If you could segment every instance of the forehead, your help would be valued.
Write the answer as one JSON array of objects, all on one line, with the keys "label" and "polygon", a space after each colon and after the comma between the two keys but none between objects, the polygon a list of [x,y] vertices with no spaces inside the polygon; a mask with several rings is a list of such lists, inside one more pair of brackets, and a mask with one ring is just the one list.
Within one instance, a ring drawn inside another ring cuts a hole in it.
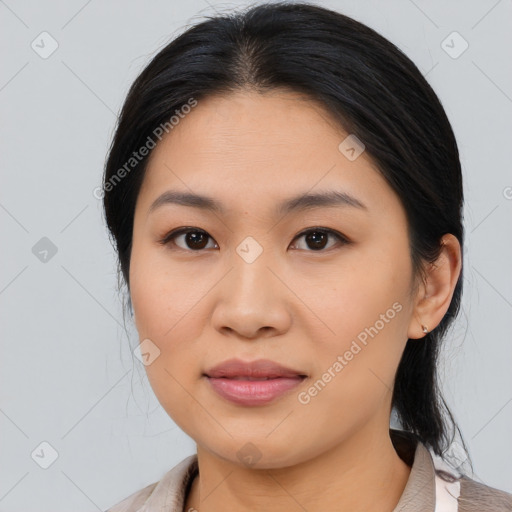
[{"label": "forehead", "polygon": [[203,99],[163,137],[151,154],[139,198],[147,210],[156,196],[168,189],[179,190],[217,197],[222,203],[233,204],[238,200],[253,205],[311,191],[333,189],[341,190],[359,198],[367,204],[378,197],[380,202],[397,200],[369,156],[364,152],[354,160],[348,159],[340,150],[340,144],[349,136],[323,107],[313,100],[290,91],[274,91],[270,93],[242,92]]}]

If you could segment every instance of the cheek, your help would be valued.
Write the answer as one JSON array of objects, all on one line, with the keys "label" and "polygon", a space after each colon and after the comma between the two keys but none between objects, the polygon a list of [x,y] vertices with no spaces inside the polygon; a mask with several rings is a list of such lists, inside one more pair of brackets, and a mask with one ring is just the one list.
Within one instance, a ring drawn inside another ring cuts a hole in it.
[{"label": "cheek", "polygon": [[368,329],[375,333],[373,326],[379,331],[380,339],[391,338],[399,331],[399,327],[405,320],[405,314],[399,311],[405,311],[408,300],[409,278],[407,263],[398,261],[394,264],[384,260],[379,261],[371,257],[366,260],[362,254],[357,263],[341,267],[332,265],[322,276],[307,275],[301,278],[297,285],[301,298],[316,318],[307,323],[316,329],[316,336],[311,338],[318,340],[318,333],[328,346],[339,341],[342,345],[347,341],[358,337],[362,343],[370,336]]},{"label": "cheek", "polygon": [[132,251],[130,271],[130,282],[131,296],[137,329],[141,339],[148,337],[157,340],[161,343],[172,337],[176,327],[180,323],[197,300],[195,296],[200,290],[200,283],[191,284],[181,272],[174,271],[165,257],[165,252],[142,244],[135,244]]},{"label": "cheek", "polygon": [[212,286],[211,280],[192,278],[189,272],[175,271],[161,251],[148,248],[134,246],[130,271],[131,295],[135,321],[140,341],[148,339],[158,347],[159,355],[151,364],[146,366],[146,371],[157,396],[166,388],[169,396],[173,396],[177,382],[169,376],[174,375],[179,382],[185,383],[201,373],[198,361],[202,361],[205,355],[205,347],[201,348],[196,341],[200,339],[203,328],[210,320],[201,300]]},{"label": "cheek", "polygon": [[148,338],[157,345],[161,353],[158,363],[163,363],[167,366],[175,366],[176,362],[185,364],[196,355],[194,351],[198,348],[194,341],[200,337],[203,321],[200,309],[197,304],[200,298],[194,293],[184,293],[185,287],[176,279],[164,278],[151,275],[146,279],[134,280],[132,290],[132,300],[136,325],[140,341]]},{"label": "cheek", "polygon": [[[312,330],[307,337],[315,342],[315,372],[322,382],[332,382],[325,387],[331,390],[323,396],[326,400],[345,401],[347,405],[367,400],[380,400],[392,387],[396,370],[407,339],[406,333],[409,322],[409,288],[410,270],[407,259],[399,255],[376,258],[371,251],[369,256],[359,255],[358,262],[341,269],[332,268],[327,277],[322,278],[321,286],[312,287],[303,282],[303,299],[319,317],[308,323]],[[329,377],[329,370],[337,376]]]}]

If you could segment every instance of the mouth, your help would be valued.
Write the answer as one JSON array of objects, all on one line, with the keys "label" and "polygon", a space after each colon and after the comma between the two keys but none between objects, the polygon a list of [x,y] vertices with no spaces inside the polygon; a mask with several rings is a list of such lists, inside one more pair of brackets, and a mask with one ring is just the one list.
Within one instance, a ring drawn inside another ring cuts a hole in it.
[{"label": "mouth", "polygon": [[243,376],[221,377],[212,377],[205,375],[210,387],[218,396],[227,401],[238,406],[250,407],[267,405],[278,400],[278,399],[290,394],[292,390],[299,386],[307,377],[303,375],[296,375],[292,377],[281,376],[273,377],[259,377]]},{"label": "mouth", "polygon": [[209,384],[211,390],[215,391],[218,396],[230,402],[240,406],[261,406],[274,401],[288,394],[308,377],[305,372],[291,368],[270,360],[263,359],[246,362],[240,359],[229,359],[209,369],[203,375]]}]

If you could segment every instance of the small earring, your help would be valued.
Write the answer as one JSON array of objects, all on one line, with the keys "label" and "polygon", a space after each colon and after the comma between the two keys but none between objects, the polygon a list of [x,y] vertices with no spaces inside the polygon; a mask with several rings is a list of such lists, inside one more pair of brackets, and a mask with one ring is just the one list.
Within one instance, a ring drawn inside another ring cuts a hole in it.
[{"label": "small earring", "polygon": [[428,329],[428,327],[423,325],[422,324],[422,329],[425,334],[429,332]]}]

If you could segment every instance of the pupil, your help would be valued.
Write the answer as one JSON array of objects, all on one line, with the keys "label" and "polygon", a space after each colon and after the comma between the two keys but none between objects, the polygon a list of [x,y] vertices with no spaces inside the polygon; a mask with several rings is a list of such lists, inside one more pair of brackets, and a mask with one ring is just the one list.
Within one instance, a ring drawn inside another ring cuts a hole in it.
[{"label": "pupil", "polygon": [[[206,242],[207,238],[204,233],[196,232],[190,232],[186,234],[186,240],[187,244],[192,245],[191,249],[199,249],[203,248],[206,244]],[[203,242],[201,245],[201,238],[203,238]]]},{"label": "pupil", "polygon": [[[313,247],[312,248],[316,249],[320,249],[324,247],[325,247],[326,235],[325,233],[319,231],[315,231],[309,234],[308,234],[306,238],[313,243]],[[323,238],[323,240],[319,239]]]}]

